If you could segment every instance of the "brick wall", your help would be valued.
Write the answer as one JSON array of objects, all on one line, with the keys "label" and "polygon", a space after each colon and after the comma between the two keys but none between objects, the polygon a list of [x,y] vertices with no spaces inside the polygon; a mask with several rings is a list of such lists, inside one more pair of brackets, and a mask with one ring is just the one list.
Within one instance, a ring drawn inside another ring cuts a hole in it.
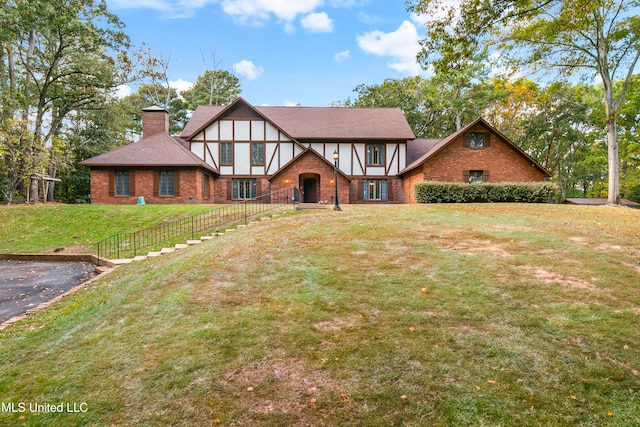
[{"label": "brick wall", "polygon": [[[403,203],[405,198],[405,193],[402,181],[402,179],[394,177],[374,176],[368,177],[352,177],[352,180],[350,184],[350,190],[351,198],[350,203],[394,203]],[[363,198],[364,190],[363,185],[365,179],[387,179],[387,201],[364,201]]]},{"label": "brick wall", "polygon": [[142,138],[146,138],[162,132],[169,133],[169,115],[167,111],[163,110],[143,110],[142,115]]},{"label": "brick wall", "polygon": [[421,166],[405,174],[404,174],[402,182],[404,193],[404,203],[416,203],[414,189],[415,184],[420,182],[424,182],[425,180],[423,177],[423,167]]},{"label": "brick wall", "polygon": [[[464,147],[464,139],[462,135],[450,143],[419,167],[405,174],[403,184],[405,195],[405,203],[415,203],[414,190],[414,185],[419,182],[429,181],[450,182],[464,182],[464,171],[475,170],[489,171],[489,182],[537,182],[544,181],[546,175],[539,169],[500,138],[492,133],[489,136],[489,146],[482,148],[472,148]],[[469,132],[486,132],[487,130],[483,125],[479,124]]]},{"label": "brick wall", "polygon": [[[178,170],[179,176],[179,183],[178,196],[154,196],[154,169],[133,169],[135,191],[128,196],[109,196],[109,175],[112,170],[108,169],[92,169],[90,174],[91,186],[91,202],[97,204],[136,204],[139,196],[144,197],[145,203],[154,204],[197,203],[213,203],[213,199],[204,199],[202,193],[202,187],[203,171],[195,168]],[[214,180],[210,178],[210,194],[215,194],[215,187]]]},{"label": "brick wall", "polygon": [[[538,168],[495,135],[490,133],[489,146],[481,149],[463,147],[463,136],[453,141],[425,163],[423,172],[425,181],[463,182],[463,170],[486,170],[490,172],[490,182],[524,182],[543,181],[545,176]],[[486,127],[479,125],[469,132],[486,132]]]},{"label": "brick wall", "polygon": [[[290,165],[275,176],[271,181],[271,191],[273,192],[293,186],[298,187],[302,190],[302,182],[300,182],[300,176],[306,174],[317,174],[319,177],[318,196],[318,200],[333,204],[335,195],[334,168],[316,154],[311,152],[307,152],[297,159]],[[350,186],[348,180],[338,172],[338,198],[340,203],[349,203],[350,199]]]}]

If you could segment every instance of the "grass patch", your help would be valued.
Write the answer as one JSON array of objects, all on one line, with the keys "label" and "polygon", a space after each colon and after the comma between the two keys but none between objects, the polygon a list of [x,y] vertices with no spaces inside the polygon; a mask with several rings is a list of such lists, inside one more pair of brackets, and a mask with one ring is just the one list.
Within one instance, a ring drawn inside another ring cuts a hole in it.
[{"label": "grass patch", "polygon": [[221,205],[82,205],[38,204],[36,205],[22,205],[0,206],[0,253],[17,253],[44,252],[63,249],[70,251],[78,251],[91,252],[90,245],[119,232],[133,232],[156,224],[160,222],[209,211],[215,209]]},{"label": "grass patch", "polygon": [[421,425],[637,425],[640,421],[640,282],[639,211],[613,208],[502,204],[498,205],[346,206],[341,211],[295,213],[175,253],[125,266],[50,309],[34,315],[0,334],[0,356],[4,369],[0,381],[0,402],[87,402],[85,413],[0,413],[0,425],[263,425],[267,426]]}]

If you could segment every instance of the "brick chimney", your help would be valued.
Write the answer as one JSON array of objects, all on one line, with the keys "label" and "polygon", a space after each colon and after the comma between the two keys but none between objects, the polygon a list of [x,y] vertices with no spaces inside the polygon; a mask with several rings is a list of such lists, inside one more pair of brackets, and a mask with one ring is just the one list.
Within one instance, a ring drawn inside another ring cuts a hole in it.
[{"label": "brick chimney", "polygon": [[168,133],[169,131],[169,114],[166,109],[156,106],[142,108],[142,138],[146,138],[163,132]]}]

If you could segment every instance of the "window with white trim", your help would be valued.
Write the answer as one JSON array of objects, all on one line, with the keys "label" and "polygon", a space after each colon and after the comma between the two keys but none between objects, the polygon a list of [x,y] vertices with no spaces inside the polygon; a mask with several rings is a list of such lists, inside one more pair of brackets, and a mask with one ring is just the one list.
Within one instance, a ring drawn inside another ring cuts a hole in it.
[{"label": "window with white trim", "polygon": [[251,199],[257,197],[257,186],[255,178],[236,178],[232,180],[232,198],[236,200]]},{"label": "window with white trim", "polygon": [[365,179],[363,183],[363,188],[364,192],[363,196],[363,200],[368,201],[387,201],[387,179]]}]

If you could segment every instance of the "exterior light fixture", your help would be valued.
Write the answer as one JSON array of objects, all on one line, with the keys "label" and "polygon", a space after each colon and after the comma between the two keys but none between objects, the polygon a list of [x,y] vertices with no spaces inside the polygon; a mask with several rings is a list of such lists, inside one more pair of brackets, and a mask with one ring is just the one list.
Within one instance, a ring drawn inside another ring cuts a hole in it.
[{"label": "exterior light fixture", "polygon": [[334,178],[335,192],[335,196],[334,198],[335,202],[333,210],[336,211],[341,211],[341,209],[339,205],[338,194],[338,184],[337,180],[338,176],[338,162],[339,156],[338,152],[336,147],[336,149],[333,154],[334,164]]}]

